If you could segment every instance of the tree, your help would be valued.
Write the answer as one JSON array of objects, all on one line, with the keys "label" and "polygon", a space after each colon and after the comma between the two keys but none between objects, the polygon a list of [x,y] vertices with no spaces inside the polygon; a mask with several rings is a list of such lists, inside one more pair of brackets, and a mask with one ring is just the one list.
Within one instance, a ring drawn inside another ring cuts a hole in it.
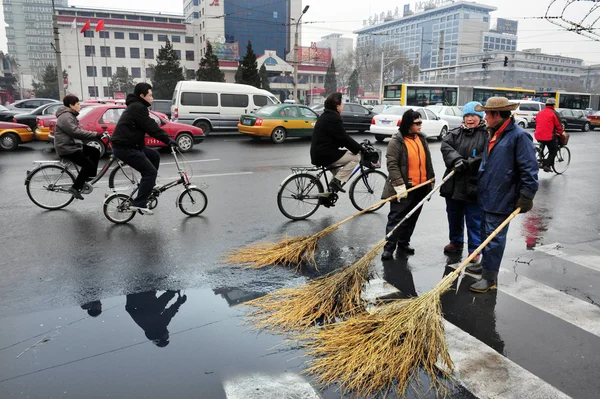
[{"label": "tree", "polygon": [[418,80],[419,67],[411,65],[405,54],[395,46],[391,45],[381,46],[377,46],[373,40],[356,52],[356,64],[359,74],[360,87],[369,92],[379,92],[381,85],[381,66],[382,52],[384,57],[383,80],[383,84],[388,84],[395,82],[409,83]]},{"label": "tree", "polygon": [[[50,98],[59,99],[59,89],[57,79],[57,70],[56,66],[52,65],[47,65],[47,66],[42,74],[40,82],[33,81],[32,85],[37,98]],[[67,71],[63,71],[63,79],[66,79],[68,76]]]},{"label": "tree", "polygon": [[261,80],[258,72],[258,68],[256,59],[256,55],[253,50],[252,45],[248,40],[247,51],[245,55],[240,63],[236,72],[235,78],[236,83],[247,84],[259,88],[261,87]]},{"label": "tree", "polygon": [[353,49],[349,49],[337,59],[337,79],[339,87],[346,87],[349,85],[349,81],[350,77],[355,69],[355,54]]},{"label": "tree", "polygon": [[109,95],[113,97],[115,92],[119,92],[132,93],[134,89],[135,84],[133,78],[129,73],[127,67],[121,66],[122,67],[117,67],[115,75],[114,73],[109,84]]},{"label": "tree", "polygon": [[172,46],[171,42],[167,40],[164,46],[161,47],[156,58],[157,63],[155,67],[152,79],[153,93],[154,98],[159,99],[171,99],[174,90],[177,83],[182,80],[185,80],[180,62],[175,51]]},{"label": "tree", "polygon": [[201,81],[225,82],[225,77],[224,73],[220,70],[218,57],[213,53],[213,49],[211,44],[207,41],[207,47],[205,56],[202,59],[196,72],[196,80]]},{"label": "tree", "polygon": [[324,85],[325,91],[323,94],[324,97],[327,97],[328,95],[337,91],[337,83],[335,63],[333,57],[329,66],[326,73]]},{"label": "tree", "polygon": [[268,76],[266,68],[264,64],[260,68],[259,72],[260,80],[260,88],[265,90],[270,91],[270,84],[268,80]]},{"label": "tree", "polygon": [[359,90],[359,74],[358,72],[355,68],[349,79],[348,86],[348,90],[351,101],[355,101],[356,97],[358,96]]}]

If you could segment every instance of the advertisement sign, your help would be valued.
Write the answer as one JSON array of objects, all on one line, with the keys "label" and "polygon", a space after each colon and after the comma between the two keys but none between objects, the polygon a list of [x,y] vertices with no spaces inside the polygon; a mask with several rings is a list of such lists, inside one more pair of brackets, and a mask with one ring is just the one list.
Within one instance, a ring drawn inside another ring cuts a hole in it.
[{"label": "advertisement sign", "polygon": [[446,3],[448,3],[453,0],[428,0],[426,1],[417,1],[414,6],[415,12],[423,11],[428,8],[431,8],[444,5]]},{"label": "advertisement sign", "polygon": [[497,18],[497,26],[496,30],[500,32],[505,33],[516,35],[517,34],[518,26],[518,21],[510,20],[501,18]]},{"label": "advertisement sign", "polygon": [[219,43],[215,42],[211,44],[213,48],[213,53],[221,60],[239,60],[239,46],[237,41],[230,43]]},{"label": "advertisement sign", "polygon": [[309,63],[325,64],[327,65],[331,63],[331,52],[330,48],[317,48],[315,44],[314,46],[308,47],[298,47],[298,60],[300,63],[311,64]]},{"label": "advertisement sign", "polygon": [[115,100],[125,100],[126,96],[126,93],[124,92],[114,92],[113,96]]}]

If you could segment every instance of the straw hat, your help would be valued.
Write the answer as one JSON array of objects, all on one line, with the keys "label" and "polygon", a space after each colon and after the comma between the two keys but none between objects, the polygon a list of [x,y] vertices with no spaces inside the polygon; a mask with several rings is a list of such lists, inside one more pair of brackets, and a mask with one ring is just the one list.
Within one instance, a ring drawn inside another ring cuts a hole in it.
[{"label": "straw hat", "polygon": [[485,106],[477,105],[474,109],[479,112],[482,111],[512,111],[518,108],[519,104],[517,103],[511,104],[507,98],[503,97],[490,97],[487,101]]}]

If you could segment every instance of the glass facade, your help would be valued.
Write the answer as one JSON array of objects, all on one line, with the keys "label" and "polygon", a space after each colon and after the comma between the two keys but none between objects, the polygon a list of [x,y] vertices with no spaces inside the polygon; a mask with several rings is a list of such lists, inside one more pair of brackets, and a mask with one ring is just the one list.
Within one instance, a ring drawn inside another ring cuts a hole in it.
[{"label": "glass facade", "polygon": [[264,54],[265,50],[274,50],[280,58],[284,58],[289,51],[290,34],[293,34],[294,27],[287,26],[290,9],[290,1],[254,0],[224,0],[225,28],[225,36],[226,42],[238,42],[240,59],[245,54],[248,41],[251,41],[254,52],[258,55]]}]

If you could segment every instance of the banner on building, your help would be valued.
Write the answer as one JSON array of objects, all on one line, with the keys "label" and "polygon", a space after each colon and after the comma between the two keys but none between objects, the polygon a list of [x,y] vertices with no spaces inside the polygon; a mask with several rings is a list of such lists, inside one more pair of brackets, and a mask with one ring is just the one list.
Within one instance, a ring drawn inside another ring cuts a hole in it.
[{"label": "banner on building", "polygon": [[239,53],[239,45],[237,41],[230,43],[225,43],[211,42],[213,49],[213,53],[217,56],[219,60],[240,60]]},{"label": "banner on building", "polygon": [[517,34],[518,26],[518,21],[505,19],[501,18],[497,18],[497,25],[496,30],[500,32],[505,33],[516,35]]},{"label": "banner on building", "polygon": [[298,47],[298,62],[306,64],[325,64],[327,65],[331,63],[331,52],[330,48],[317,48],[316,45],[309,47]]},{"label": "banner on building", "polygon": [[126,96],[126,93],[124,92],[114,92],[113,96],[115,100],[125,100]]}]

